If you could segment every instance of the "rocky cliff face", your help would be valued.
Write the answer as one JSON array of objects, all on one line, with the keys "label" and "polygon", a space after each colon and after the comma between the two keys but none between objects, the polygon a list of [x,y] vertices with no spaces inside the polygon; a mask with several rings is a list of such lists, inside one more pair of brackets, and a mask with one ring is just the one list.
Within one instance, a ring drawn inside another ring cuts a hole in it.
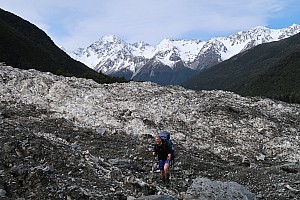
[{"label": "rocky cliff face", "polygon": [[[90,80],[62,77],[33,70],[26,71],[4,66],[0,66],[0,136],[2,145],[0,155],[0,196],[10,199],[124,199],[145,198],[184,199],[299,199],[300,158],[299,154],[300,116],[300,106],[261,98],[252,98],[242,97],[233,93],[221,91],[203,91],[197,92],[179,87],[162,87],[152,83],[136,83],[100,85]],[[159,129],[171,131],[176,150],[176,162],[171,171],[171,184],[165,185],[157,179],[158,173],[152,171],[151,147],[153,143],[153,137]]]}]

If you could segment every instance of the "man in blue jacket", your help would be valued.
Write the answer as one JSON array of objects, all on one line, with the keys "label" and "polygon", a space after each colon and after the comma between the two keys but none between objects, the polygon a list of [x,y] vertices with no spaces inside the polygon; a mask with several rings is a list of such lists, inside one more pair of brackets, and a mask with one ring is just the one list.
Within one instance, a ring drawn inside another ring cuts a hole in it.
[{"label": "man in blue jacket", "polygon": [[169,146],[164,144],[161,139],[160,136],[156,136],[155,139],[155,143],[156,143],[153,148],[153,156],[157,156],[158,158],[158,163],[161,174],[161,178],[163,182],[169,182],[169,168],[171,157],[171,150]]}]

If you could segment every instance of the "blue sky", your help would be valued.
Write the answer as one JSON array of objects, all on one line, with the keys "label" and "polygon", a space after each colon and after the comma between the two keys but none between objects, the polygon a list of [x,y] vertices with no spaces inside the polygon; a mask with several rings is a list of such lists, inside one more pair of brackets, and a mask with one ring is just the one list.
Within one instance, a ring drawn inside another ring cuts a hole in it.
[{"label": "blue sky", "polygon": [[256,26],[265,26],[272,29],[284,28],[294,24],[300,24],[300,0],[200,0],[84,0],[0,0],[0,7],[5,10],[9,11],[31,22],[46,32],[58,46],[63,46],[70,50],[80,47],[86,47],[98,40],[103,36],[109,34],[113,34],[130,43],[144,41],[152,45],[156,45],[165,38],[176,39],[194,39],[207,40],[213,37],[228,36],[239,31],[251,29]]}]

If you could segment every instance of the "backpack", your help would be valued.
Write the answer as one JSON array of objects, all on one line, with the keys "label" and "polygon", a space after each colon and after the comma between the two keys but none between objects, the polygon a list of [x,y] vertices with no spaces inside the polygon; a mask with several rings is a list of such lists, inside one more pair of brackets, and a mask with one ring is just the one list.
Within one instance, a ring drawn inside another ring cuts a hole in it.
[{"label": "backpack", "polygon": [[170,133],[167,131],[161,131],[160,130],[159,135],[162,140],[164,145],[169,147],[171,151],[171,161],[170,165],[173,165],[174,163],[175,156],[175,152],[174,145],[170,138]]}]

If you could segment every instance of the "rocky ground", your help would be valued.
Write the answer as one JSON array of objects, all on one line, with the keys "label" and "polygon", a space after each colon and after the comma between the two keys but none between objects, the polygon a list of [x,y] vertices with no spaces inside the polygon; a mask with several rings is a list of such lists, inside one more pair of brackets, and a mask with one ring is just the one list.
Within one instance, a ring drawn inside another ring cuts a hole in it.
[{"label": "rocky ground", "polygon": [[[241,97],[230,92],[212,91],[193,92],[176,87],[160,87],[154,84],[140,83],[101,85],[81,79],[59,77],[34,71],[23,71],[3,66],[0,70],[1,97],[0,108],[0,140],[2,144],[0,152],[0,197],[7,199],[140,199],[152,198],[175,199],[237,199],[300,199],[300,166],[299,162],[300,106],[278,102],[267,99]],[[172,169],[171,183],[167,185],[159,181],[157,172],[152,173],[152,163],[151,150],[154,135],[159,128],[171,131],[176,150],[176,163]]]}]

